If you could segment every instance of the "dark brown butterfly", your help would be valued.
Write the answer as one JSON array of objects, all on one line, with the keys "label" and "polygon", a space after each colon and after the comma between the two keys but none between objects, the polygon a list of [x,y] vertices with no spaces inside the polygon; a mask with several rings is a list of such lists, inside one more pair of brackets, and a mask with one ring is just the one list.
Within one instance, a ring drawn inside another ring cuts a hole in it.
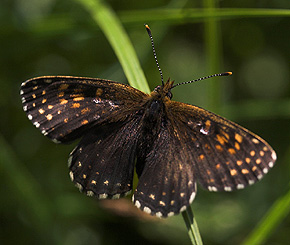
[{"label": "dark brown butterfly", "polygon": [[[231,191],[243,188],[254,183],[262,178],[274,164],[276,155],[272,148],[261,138],[242,127],[232,122],[199,107],[170,100],[172,96],[171,90],[176,86],[169,80],[161,85],[156,87],[151,94],[146,94],[127,85],[107,80],[81,77],[59,76],[46,76],[32,79],[22,83],[20,93],[22,98],[23,108],[28,117],[41,133],[57,143],[65,143],[81,138],[79,144],[71,153],[69,159],[70,176],[72,180],[80,190],[90,196],[95,196],[100,199],[111,198],[118,198],[131,192],[135,165],[139,180],[138,186],[134,193],[133,201],[137,207],[146,212],[159,217],[167,217],[183,211],[191,204],[195,197],[197,180],[205,188],[211,191]],[[146,25],[151,40],[155,59],[162,78],[162,73],[158,64],[150,30]],[[212,76],[224,76],[232,73],[223,73]]]}]

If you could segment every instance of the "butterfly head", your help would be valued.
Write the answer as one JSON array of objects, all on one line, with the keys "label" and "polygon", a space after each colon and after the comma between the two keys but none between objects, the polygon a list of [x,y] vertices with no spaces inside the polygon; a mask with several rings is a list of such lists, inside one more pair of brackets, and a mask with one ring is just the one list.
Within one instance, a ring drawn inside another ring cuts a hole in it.
[{"label": "butterfly head", "polygon": [[162,85],[157,86],[151,93],[152,98],[153,97],[156,97],[156,99],[160,99],[171,100],[173,95],[172,94],[171,90],[173,87],[174,81],[170,81],[170,79],[168,79],[167,82]]}]

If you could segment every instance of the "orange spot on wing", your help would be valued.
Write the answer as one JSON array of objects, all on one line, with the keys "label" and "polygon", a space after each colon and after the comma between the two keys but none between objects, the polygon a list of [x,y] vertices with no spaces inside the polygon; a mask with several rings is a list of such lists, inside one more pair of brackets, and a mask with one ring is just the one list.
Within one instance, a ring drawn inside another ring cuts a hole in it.
[{"label": "orange spot on wing", "polygon": [[62,105],[68,103],[68,100],[62,99],[60,99],[60,104]]},{"label": "orange spot on wing", "polygon": [[39,113],[42,114],[45,112],[42,108],[40,110],[39,108]]},{"label": "orange spot on wing", "polygon": [[50,120],[54,117],[50,114],[46,115],[47,120]]},{"label": "orange spot on wing", "polygon": [[230,173],[232,176],[237,175],[237,171],[235,169],[231,169],[230,172]]},{"label": "orange spot on wing", "polygon": [[232,148],[230,148],[229,147],[228,152],[233,155],[234,154],[237,152]]},{"label": "orange spot on wing", "polygon": [[235,148],[238,150],[240,150],[240,146],[236,141],[235,143]]},{"label": "orange spot on wing", "polygon": [[215,147],[219,152],[223,151],[223,147],[222,149],[221,145],[216,145]]},{"label": "orange spot on wing", "polygon": [[203,160],[205,156],[202,154],[200,156],[199,154],[199,159],[202,160]]},{"label": "orange spot on wing", "polygon": [[256,161],[257,164],[260,164],[261,163],[261,159],[258,158]]},{"label": "orange spot on wing", "polygon": [[84,100],[84,97],[76,97],[72,100],[75,101],[79,101]]},{"label": "orange spot on wing", "polygon": [[256,155],[255,154],[255,151],[251,151],[250,154],[252,156]]},{"label": "orange spot on wing", "polygon": [[218,134],[216,135],[217,139],[221,145],[224,145],[225,143],[225,138],[222,136]]},{"label": "orange spot on wing", "polygon": [[58,97],[63,97],[64,96],[64,92],[60,92],[58,95]]},{"label": "orange spot on wing", "polygon": [[250,172],[246,169],[242,169],[241,172],[244,174],[248,174]]},{"label": "orange spot on wing", "polygon": [[243,162],[240,160],[238,160],[237,163],[237,165],[240,165],[238,166],[242,165]]},{"label": "orange spot on wing", "polygon": [[229,138],[230,138],[228,134],[222,130],[219,131],[224,135],[227,140],[229,140]]},{"label": "orange spot on wing", "polygon": [[241,135],[237,134],[235,134],[235,138],[240,144],[242,142],[243,138]]},{"label": "orange spot on wing", "polygon": [[82,125],[84,125],[88,123],[88,120],[85,119],[84,121],[83,119],[82,123],[81,121]]},{"label": "orange spot on wing", "polygon": [[72,108],[79,108],[80,106],[80,104],[78,103],[73,103],[71,107]]},{"label": "orange spot on wing", "polygon": [[85,108],[81,110],[81,114],[84,114],[90,111],[90,109],[89,108]]}]

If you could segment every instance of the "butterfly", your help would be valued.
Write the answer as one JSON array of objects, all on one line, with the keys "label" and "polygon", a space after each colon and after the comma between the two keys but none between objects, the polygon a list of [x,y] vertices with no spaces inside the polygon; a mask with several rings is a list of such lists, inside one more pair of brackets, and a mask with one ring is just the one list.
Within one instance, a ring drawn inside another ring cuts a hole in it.
[{"label": "butterfly", "polygon": [[184,211],[194,200],[197,189],[196,182],[209,191],[230,191],[241,189],[258,181],[272,168],[276,160],[276,154],[266,141],[244,128],[224,118],[197,106],[183,103],[172,100],[172,89],[176,86],[201,80],[214,76],[228,76],[231,72],[218,74],[183,83],[177,84],[169,80],[164,83],[162,73],[158,63],[150,29],[146,24],[146,29],[151,39],[154,56],[161,75],[162,85],[158,86],[149,94],[144,93],[128,85],[104,79],[66,76],[46,76],[34,78],[22,83],[20,92],[22,99],[23,108],[28,118],[41,133],[56,143],[68,143],[80,138],[80,142],[70,154],[68,161],[71,179],[80,190],[90,196],[95,196],[99,199],[116,199],[131,194],[135,167],[139,179],[137,187],[132,198],[135,206],[149,214],[159,217],[168,217]]}]

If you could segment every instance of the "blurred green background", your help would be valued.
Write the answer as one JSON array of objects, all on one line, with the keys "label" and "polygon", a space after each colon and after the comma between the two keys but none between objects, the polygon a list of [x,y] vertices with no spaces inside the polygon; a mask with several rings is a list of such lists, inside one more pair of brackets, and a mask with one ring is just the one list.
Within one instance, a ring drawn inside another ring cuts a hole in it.
[{"label": "blurred green background", "polygon": [[[217,113],[244,126],[267,140],[277,152],[278,160],[275,167],[258,183],[246,189],[230,193],[210,193],[199,188],[192,208],[205,244],[240,244],[246,241],[250,244],[288,244],[290,237],[289,195],[290,153],[290,85],[289,79],[290,35],[289,29],[290,21],[289,0],[263,1],[177,1],[122,1],[105,1],[124,27],[135,49],[151,89],[160,83],[160,77],[153,58],[150,41],[143,25],[148,22],[152,31],[159,60],[165,79],[169,77],[178,82],[186,81],[219,72],[232,71],[232,76],[179,87],[173,90],[175,100],[197,105]],[[68,178],[67,158],[74,145],[56,145],[41,135],[26,117],[22,109],[19,93],[20,84],[27,79],[42,75],[68,75],[98,77],[128,83],[123,70],[111,46],[99,26],[88,12],[81,1],[55,0],[2,0],[0,4],[0,151],[0,244],[183,244],[191,244],[181,215],[163,220],[151,218],[136,209],[130,202],[130,198],[117,201],[101,202],[79,193]]]}]

